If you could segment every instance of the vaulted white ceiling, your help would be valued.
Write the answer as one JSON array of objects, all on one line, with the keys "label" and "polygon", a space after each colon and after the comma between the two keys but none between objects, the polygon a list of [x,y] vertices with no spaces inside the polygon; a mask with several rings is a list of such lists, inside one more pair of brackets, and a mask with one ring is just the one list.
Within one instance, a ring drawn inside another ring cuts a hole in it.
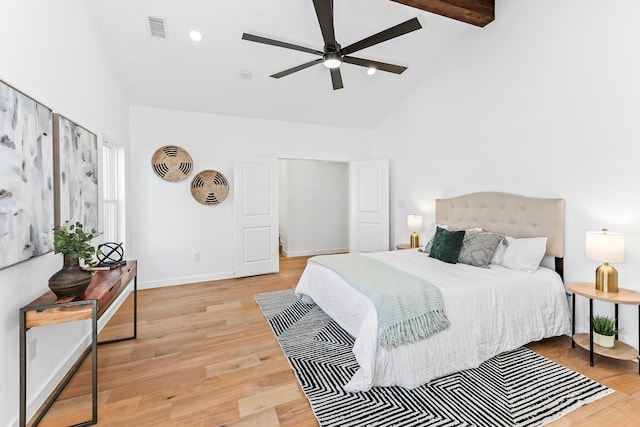
[{"label": "vaulted white ceiling", "polygon": [[[358,52],[358,57],[407,66],[408,70],[400,75],[380,72],[368,77],[365,68],[345,63],[341,67],[344,89],[333,91],[329,71],[320,64],[279,79],[273,79],[270,75],[315,59],[312,54],[241,40],[243,32],[254,34],[319,50],[324,47],[312,0],[88,0],[107,50],[131,104],[199,112],[357,128],[374,128],[420,80],[429,78],[430,66],[449,53],[448,47],[457,38],[483,29],[387,0],[334,0],[335,39],[345,46],[414,17],[418,18],[424,28]],[[165,19],[168,39],[162,40],[151,37],[147,20],[149,16]],[[198,44],[186,36],[190,29],[198,29],[204,36]],[[252,74],[250,79],[242,78],[243,71]]]}]

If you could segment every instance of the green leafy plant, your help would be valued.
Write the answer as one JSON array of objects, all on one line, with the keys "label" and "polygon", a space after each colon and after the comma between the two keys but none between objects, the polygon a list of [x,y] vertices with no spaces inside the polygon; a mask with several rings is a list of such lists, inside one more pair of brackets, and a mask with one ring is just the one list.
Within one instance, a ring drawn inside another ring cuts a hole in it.
[{"label": "green leafy plant", "polygon": [[83,259],[88,266],[93,260],[93,255],[96,254],[96,249],[89,243],[92,239],[100,234],[94,229],[87,233],[80,222],[76,222],[68,227],[62,226],[53,229],[54,237],[54,253],[60,253],[71,256],[73,258]]},{"label": "green leafy plant", "polygon": [[597,315],[592,318],[593,331],[601,335],[609,336],[613,336],[619,333],[622,329],[616,329],[614,319],[606,316],[601,315]]}]

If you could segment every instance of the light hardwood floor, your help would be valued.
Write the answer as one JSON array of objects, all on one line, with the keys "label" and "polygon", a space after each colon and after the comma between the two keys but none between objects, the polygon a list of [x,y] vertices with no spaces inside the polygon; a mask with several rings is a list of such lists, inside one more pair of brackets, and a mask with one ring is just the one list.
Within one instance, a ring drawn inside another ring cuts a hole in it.
[{"label": "light hardwood floor", "polygon": [[[290,288],[294,288],[306,262],[305,258],[281,258],[280,273],[270,275],[143,290],[138,293],[138,340],[99,346],[99,426],[252,426],[261,427],[284,426],[318,426],[315,417],[268,325],[253,298],[254,294]],[[584,406],[551,425],[555,427],[574,426],[640,426],[640,377],[637,363],[616,361],[596,356],[594,368],[589,366],[588,353],[580,349],[571,349],[569,337],[559,337],[528,345],[531,349],[569,368],[580,372],[618,391],[594,403]],[[66,426],[90,418],[90,368],[87,360],[40,425],[45,426]],[[101,333],[101,338],[129,335],[132,303],[127,301]]]}]

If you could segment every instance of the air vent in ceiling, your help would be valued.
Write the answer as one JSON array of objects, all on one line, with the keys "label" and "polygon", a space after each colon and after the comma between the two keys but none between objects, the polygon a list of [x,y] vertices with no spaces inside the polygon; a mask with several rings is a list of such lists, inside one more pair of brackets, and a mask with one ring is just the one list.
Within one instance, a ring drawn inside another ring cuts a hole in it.
[{"label": "air vent in ceiling", "polygon": [[166,40],[167,38],[166,24],[164,19],[150,16],[148,17],[148,21],[150,32],[152,37],[161,39]]}]

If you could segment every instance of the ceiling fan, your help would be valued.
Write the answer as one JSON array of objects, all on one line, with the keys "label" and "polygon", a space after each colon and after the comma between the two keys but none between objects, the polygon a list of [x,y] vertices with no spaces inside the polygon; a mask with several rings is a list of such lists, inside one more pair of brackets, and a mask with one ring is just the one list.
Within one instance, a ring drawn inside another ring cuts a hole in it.
[{"label": "ceiling fan", "polygon": [[334,31],[333,12],[333,0],[313,0],[315,10],[324,41],[324,47],[322,51],[246,33],[244,33],[241,39],[305,52],[320,56],[319,58],[272,75],[273,78],[280,78],[302,70],[319,63],[323,63],[330,71],[334,91],[343,88],[340,66],[342,62],[387,72],[399,74],[405,71],[407,67],[370,60],[354,57],[349,55],[366,48],[422,28],[417,18],[413,18],[407,21],[392,27],[347,46],[343,48],[336,40]]}]

